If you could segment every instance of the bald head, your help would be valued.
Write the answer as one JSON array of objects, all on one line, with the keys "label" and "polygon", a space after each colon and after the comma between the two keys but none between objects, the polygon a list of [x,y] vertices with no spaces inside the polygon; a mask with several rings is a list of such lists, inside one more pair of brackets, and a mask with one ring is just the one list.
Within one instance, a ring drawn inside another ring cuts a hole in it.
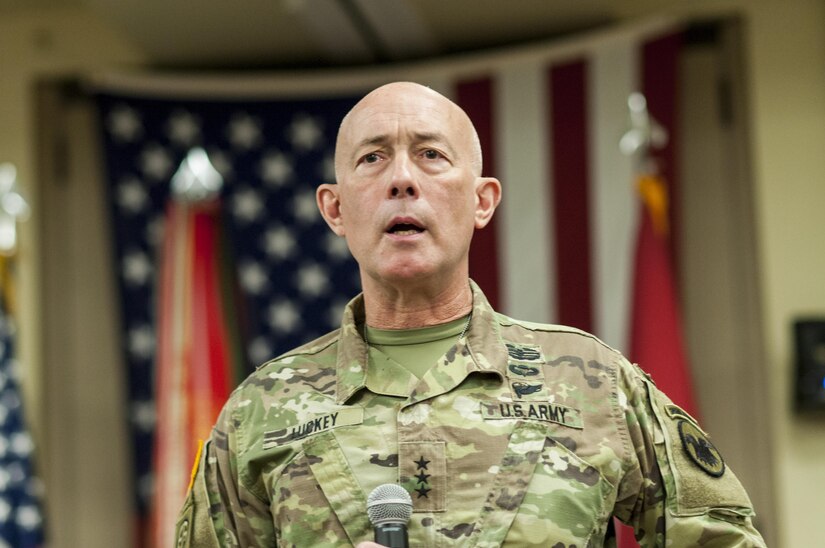
[{"label": "bald head", "polygon": [[[454,103],[431,89],[408,81],[384,85],[365,96],[345,117],[339,130],[335,155],[336,184],[321,184],[316,193],[318,206],[326,222],[337,235],[345,237],[349,248],[359,265],[366,303],[376,302],[392,294],[416,310],[420,301],[449,294],[457,295],[461,300],[468,295],[468,269],[470,244],[474,231],[486,227],[501,199],[501,185],[496,178],[481,176],[481,153],[478,137],[467,114]],[[426,310],[429,318],[431,301],[419,310]]]},{"label": "bald head", "polygon": [[[429,116],[438,117],[441,127],[421,128],[421,132],[434,131],[446,131],[450,133],[458,159],[468,162],[475,176],[480,176],[482,169],[482,155],[478,135],[469,117],[458,105],[432,89],[413,82],[394,82],[375,89],[359,101],[342,120],[337,137],[335,156],[336,176],[349,159],[348,155],[352,149],[362,144],[359,137],[370,132],[364,130],[365,126],[391,115],[411,118]],[[380,136],[367,137],[375,139]]]}]

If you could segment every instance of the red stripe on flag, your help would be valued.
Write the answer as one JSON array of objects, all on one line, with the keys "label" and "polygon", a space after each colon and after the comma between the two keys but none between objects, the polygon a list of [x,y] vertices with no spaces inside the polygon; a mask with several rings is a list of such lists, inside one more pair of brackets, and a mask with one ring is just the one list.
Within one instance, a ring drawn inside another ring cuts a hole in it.
[{"label": "red stripe on flag", "polygon": [[589,197],[588,145],[587,130],[588,124],[586,103],[587,93],[586,62],[580,61],[551,67],[548,73],[551,101],[549,112],[552,131],[551,158],[553,159],[551,189],[553,200],[552,212],[555,231],[555,267],[557,275],[557,308],[559,322],[589,331],[593,331],[593,310],[591,284]]},{"label": "red stripe on flag", "polygon": [[[677,107],[679,99],[678,61],[683,41],[683,33],[673,33],[645,42],[641,49],[642,79],[642,90],[646,98],[648,109],[652,117],[667,129],[669,138],[665,147],[657,150],[651,150],[650,156],[656,160],[659,167],[659,172],[664,179],[670,202],[668,217],[669,233],[668,254],[673,273],[679,272],[679,255],[680,245],[679,238],[681,223],[678,204],[679,198],[678,161],[677,153],[679,130],[678,126]],[[679,286],[678,277],[675,281]]]},{"label": "red stripe on flag", "polygon": [[157,488],[153,500],[152,537],[149,546],[168,546],[177,513],[184,501],[189,469],[194,458],[198,440],[206,438],[231,388],[228,323],[223,310],[219,269],[219,205],[215,203],[184,204],[169,203],[161,268],[159,342],[157,366],[158,382],[157,395],[158,419],[154,468]]},{"label": "red stripe on flag", "polygon": [[192,275],[194,280],[193,289],[191,328],[192,353],[200,355],[191,363],[207,369],[196,372],[190,369],[188,376],[200,378],[190,380],[191,398],[200,404],[197,411],[190,416],[193,439],[205,439],[231,389],[230,382],[230,362],[228,352],[228,337],[221,297],[221,286],[219,276],[217,204],[194,205],[198,210],[194,212],[194,248],[195,258]]},{"label": "red stripe on flag", "polygon": [[[470,81],[459,81],[456,86],[457,104],[463,108],[473,122],[479,136],[484,162],[483,176],[497,177],[497,169],[493,147],[495,126],[493,107],[494,103],[492,78],[483,78]],[[501,310],[503,306],[500,289],[501,277],[497,259],[498,240],[497,235],[497,217],[494,217],[484,230],[475,231],[469,257],[469,269],[470,275],[484,291],[492,306],[497,310]]]}]

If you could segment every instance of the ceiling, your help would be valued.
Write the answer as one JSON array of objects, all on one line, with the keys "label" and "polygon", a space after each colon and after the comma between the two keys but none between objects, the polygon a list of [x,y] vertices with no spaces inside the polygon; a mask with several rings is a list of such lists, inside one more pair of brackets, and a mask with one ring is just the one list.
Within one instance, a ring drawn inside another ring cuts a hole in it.
[{"label": "ceiling", "polygon": [[[159,67],[240,69],[249,68],[297,68],[384,63],[535,41],[604,25],[614,18],[616,0],[228,0],[27,0],[27,9],[68,6],[89,9],[118,29]],[[0,13],[22,8],[18,0],[0,0]]]}]

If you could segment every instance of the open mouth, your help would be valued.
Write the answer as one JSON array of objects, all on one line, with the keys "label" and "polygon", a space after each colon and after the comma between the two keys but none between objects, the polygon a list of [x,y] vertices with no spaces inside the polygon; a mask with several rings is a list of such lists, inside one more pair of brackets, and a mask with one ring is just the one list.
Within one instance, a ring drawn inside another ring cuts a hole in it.
[{"label": "open mouth", "polygon": [[387,231],[388,233],[400,236],[405,236],[412,235],[424,232],[424,228],[416,224],[409,222],[399,222],[393,224],[389,227]]}]

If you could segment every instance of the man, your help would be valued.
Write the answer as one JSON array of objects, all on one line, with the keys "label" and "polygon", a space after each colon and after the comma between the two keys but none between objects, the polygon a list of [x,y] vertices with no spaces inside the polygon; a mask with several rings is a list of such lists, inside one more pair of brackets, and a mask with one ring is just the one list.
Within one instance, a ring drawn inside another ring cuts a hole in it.
[{"label": "man", "polygon": [[365,508],[367,495],[378,485],[398,482],[411,494],[414,507],[408,530],[412,546],[601,546],[609,537],[612,516],[633,525],[643,546],[764,546],[751,522],[753,511],[746,493],[696,422],[659,392],[644,373],[594,337],[572,328],[521,322],[496,313],[468,276],[468,252],[473,231],[488,224],[502,195],[499,181],[481,176],[481,150],[472,123],[459,107],[430,89],[411,83],[392,83],[369,93],[342,121],[336,146],[336,184],[318,187],[318,207],[332,230],[345,239],[359,264],[363,293],[347,306],[341,328],[259,367],[230,397],[204,450],[177,528],[180,546],[374,546]]}]

